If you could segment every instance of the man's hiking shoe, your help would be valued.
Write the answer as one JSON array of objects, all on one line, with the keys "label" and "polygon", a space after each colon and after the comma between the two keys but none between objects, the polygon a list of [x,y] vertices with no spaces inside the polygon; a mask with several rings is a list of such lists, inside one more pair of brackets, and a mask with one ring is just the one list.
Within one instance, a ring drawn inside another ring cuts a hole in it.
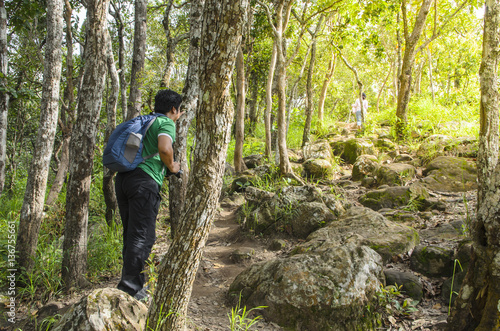
[{"label": "man's hiking shoe", "polygon": [[134,295],[134,298],[139,301],[146,303],[149,301],[150,297],[149,293],[148,292],[148,286],[144,287]]}]

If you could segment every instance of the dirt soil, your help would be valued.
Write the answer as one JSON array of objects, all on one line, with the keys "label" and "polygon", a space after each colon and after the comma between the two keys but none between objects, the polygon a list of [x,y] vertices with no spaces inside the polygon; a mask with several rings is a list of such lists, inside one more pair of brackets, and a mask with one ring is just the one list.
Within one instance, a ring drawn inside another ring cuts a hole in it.
[{"label": "dirt soil", "polygon": [[[207,242],[194,285],[188,312],[187,329],[209,331],[230,330],[229,316],[231,312],[231,305],[227,295],[229,287],[237,275],[250,265],[262,261],[269,260],[281,255],[286,255],[299,241],[287,238],[287,249],[277,252],[268,251],[271,238],[256,237],[242,231],[235,220],[237,211],[236,207],[219,209]],[[418,311],[409,315],[397,314],[386,316],[384,320],[385,326],[379,330],[442,330],[446,323],[448,305],[440,299],[440,289],[443,279],[432,279],[421,276],[424,287],[424,300],[417,306]],[[60,297],[46,305],[33,308],[19,307],[17,314],[26,318],[13,326],[4,320],[0,320],[0,330],[39,330],[35,326],[36,321],[40,322],[44,317],[63,313],[91,289]],[[465,206],[462,193],[442,197],[449,202],[449,210],[444,213],[435,213],[431,218],[412,225],[419,229],[435,227],[451,221],[464,214],[464,209],[474,210],[475,192],[469,192],[466,199],[470,204]],[[158,262],[168,249],[170,241],[167,227],[158,227],[157,232],[157,241],[152,250]],[[344,197],[356,205],[358,196],[366,190],[357,184],[345,187]],[[284,330],[279,325],[261,319],[250,330]],[[408,270],[408,256],[401,256],[393,261],[388,267],[394,267],[403,270]],[[96,284],[92,288],[114,287],[118,284],[119,276],[102,283]],[[245,254],[233,254],[238,250],[243,253],[248,252],[254,253],[251,258],[245,259]]]}]

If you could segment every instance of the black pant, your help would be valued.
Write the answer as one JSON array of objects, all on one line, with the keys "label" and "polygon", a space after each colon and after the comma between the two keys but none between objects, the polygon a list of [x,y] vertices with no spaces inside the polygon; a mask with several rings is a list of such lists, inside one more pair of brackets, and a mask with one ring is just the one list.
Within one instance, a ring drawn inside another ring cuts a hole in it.
[{"label": "black pant", "polygon": [[145,262],[148,258],[156,238],[155,233],[155,227],[160,201],[159,187],[155,180],[142,170],[139,167],[134,170],[126,173],[119,173],[116,177],[115,187],[118,204],[123,226],[123,264],[121,281],[118,285],[119,289],[124,291],[133,296],[144,287],[145,278],[142,272],[144,268]]}]

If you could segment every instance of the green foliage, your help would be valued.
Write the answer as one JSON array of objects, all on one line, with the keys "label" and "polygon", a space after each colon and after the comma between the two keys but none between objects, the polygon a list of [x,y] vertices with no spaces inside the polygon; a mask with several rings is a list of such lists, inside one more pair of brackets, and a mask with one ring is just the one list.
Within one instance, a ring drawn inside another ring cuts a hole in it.
[{"label": "green foliage", "polygon": [[95,224],[93,230],[91,227],[88,245],[88,279],[97,281],[99,278],[107,276],[108,277],[112,276],[120,272],[122,251],[122,226],[114,223],[110,227],[101,219],[100,223]]},{"label": "green foliage", "polygon": [[397,286],[390,285],[385,287],[381,286],[379,291],[377,292],[378,300],[378,304],[381,309],[383,309],[383,314],[391,316],[394,315],[401,315],[406,316],[411,314],[419,310],[415,307],[416,303],[410,299],[402,297],[401,291],[402,285]]},{"label": "green foliage", "polygon": [[250,317],[250,314],[256,310],[267,308],[267,306],[260,306],[252,308],[247,310],[246,306],[241,307],[241,294],[240,294],[238,302],[236,306],[231,309],[231,313],[227,314],[229,319],[231,331],[246,331],[251,330],[250,328],[256,324],[256,323],[263,317],[259,315],[253,318]]}]

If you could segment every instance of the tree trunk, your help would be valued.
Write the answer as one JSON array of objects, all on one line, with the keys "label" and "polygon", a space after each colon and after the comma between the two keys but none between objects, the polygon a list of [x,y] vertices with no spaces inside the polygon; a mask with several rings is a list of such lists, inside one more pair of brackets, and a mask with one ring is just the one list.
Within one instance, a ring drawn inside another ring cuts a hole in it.
[{"label": "tree trunk", "polygon": [[47,4],[47,32],[43,80],[40,122],[32,161],[28,175],[27,184],[20,216],[20,220],[16,248],[19,253],[18,261],[19,267],[24,268],[28,274],[34,266],[34,260],[42,218],[49,168],[57,126],[62,62],[63,4],[62,0],[49,0]]},{"label": "tree trunk", "polygon": [[6,90],[7,86],[8,62],[7,41],[7,15],[4,0],[0,0],[0,75],[1,73],[0,82],[0,159],[0,195],[2,194],[5,184],[5,172],[7,156],[6,158],[7,135],[8,119],[9,94]]},{"label": "tree trunk", "polygon": [[245,99],[246,95],[245,84],[245,77],[244,58],[243,51],[241,46],[238,52],[236,63],[236,86],[237,100],[236,111],[235,140],[234,163],[235,171],[238,173],[246,169],[245,163],[243,161],[243,151],[245,119]]},{"label": "tree trunk", "polygon": [[[107,123],[104,140],[107,142],[116,125],[116,111],[120,89],[119,82],[119,78],[114,59],[111,37],[106,33],[107,66],[110,78],[111,78],[111,90],[106,104],[107,106]],[[106,208],[105,218],[109,227],[116,221],[115,217],[118,206],[115,191],[114,181],[113,180],[115,173],[104,166],[103,171],[103,195],[105,200]]]},{"label": "tree trunk", "polygon": [[142,106],[142,94],[141,90],[142,86],[142,77],[144,69],[146,48],[147,28],[147,0],[135,0],[135,18],[134,33],[133,54],[131,74],[130,91],[127,109],[127,120],[129,120],[140,115]]},{"label": "tree trunk", "polygon": [[480,70],[480,87],[481,91],[480,106],[480,131],[478,161],[478,180],[479,184],[478,195],[477,220],[473,224],[473,253],[469,268],[449,319],[449,330],[498,330],[500,326],[500,313],[498,306],[500,299],[500,227],[500,206],[497,201],[500,193],[500,166],[498,161],[499,139],[499,109],[498,76],[497,72],[500,55],[498,48],[500,41],[500,0],[486,0],[485,11],[482,60]]},{"label": "tree trunk", "polygon": [[251,84],[251,97],[249,101],[249,120],[250,124],[249,131],[251,135],[254,131],[255,127],[257,123],[258,118],[257,114],[258,100],[259,85],[257,81],[257,74],[256,72],[252,70],[249,82],[253,82],[253,84]]},{"label": "tree trunk", "polygon": [[407,108],[410,97],[410,91],[412,79],[412,69],[414,64],[416,47],[425,26],[426,19],[433,0],[423,0],[411,35],[408,35],[407,27],[406,6],[406,1],[403,1],[402,5],[403,19],[405,26],[405,46],[401,72],[399,79],[399,89],[396,113],[396,133],[398,138],[402,138],[405,133],[407,121]]},{"label": "tree trunk", "polygon": [[384,81],[382,86],[379,91],[377,97],[376,106],[377,112],[380,112],[379,108],[380,100],[381,97],[386,85],[387,85],[387,82],[392,73],[393,69],[393,66],[391,61],[391,65],[388,73]]},{"label": "tree trunk", "polygon": [[430,86],[432,94],[432,100],[434,104],[435,102],[435,97],[434,84],[433,75],[432,70],[433,72],[432,61],[432,56],[430,48],[428,48],[428,52],[427,52],[429,64],[429,76]]},{"label": "tree trunk", "polygon": [[[161,264],[154,298],[149,309],[149,328],[161,330],[183,330],[190,296],[196,273],[217,206],[221,188],[228,142],[230,138],[230,132],[233,116],[232,104],[229,91],[229,86],[236,56],[241,39],[244,16],[248,2],[244,0],[206,0],[201,48],[200,95],[206,96],[200,100],[200,108],[197,113],[196,144],[192,171],[188,185],[186,204],[183,209],[179,230]],[[217,84],[213,84],[213,76],[217,77]]]},{"label": "tree trunk", "polygon": [[121,10],[123,7],[117,8],[113,1],[112,4],[114,8],[113,16],[115,19],[117,25],[118,45],[118,70],[120,90],[120,102],[122,113],[122,120],[126,122],[127,116],[127,86],[125,78],[125,60],[124,62],[125,53],[124,30],[125,26],[123,20],[121,16]]},{"label": "tree trunk", "polygon": [[272,140],[271,127],[272,97],[272,90],[277,57],[277,46],[275,41],[273,47],[271,58],[266,86],[266,106],[264,115],[265,133],[265,158],[270,161],[272,157]]},{"label": "tree trunk", "polygon": [[335,71],[336,65],[336,58],[335,54],[332,54],[332,57],[329,64],[329,68],[327,73],[325,74],[325,78],[323,82],[322,86],[318,103],[318,124],[320,127],[323,125],[324,111],[324,106],[328,89],[328,86]]},{"label": "tree trunk", "polygon": [[183,91],[183,96],[182,109],[186,112],[176,123],[176,140],[174,144],[174,157],[181,165],[183,173],[180,179],[175,176],[171,176],[169,180],[169,203],[171,232],[171,237],[175,237],[176,228],[180,218],[185,199],[187,186],[189,175],[189,169],[187,155],[188,132],[192,121],[196,115],[200,90],[199,85],[200,51],[200,42],[202,27],[203,12],[205,0],[199,0],[191,3],[190,14],[190,34],[189,61],[185,85]]},{"label": "tree trunk", "polygon": [[64,101],[61,110],[59,122],[62,134],[62,139],[60,151],[60,158],[58,163],[57,172],[47,197],[46,205],[51,206],[55,203],[63,186],[66,179],[69,165],[69,145],[71,136],[73,117],[74,95],[73,72],[73,39],[71,22],[72,14],[72,7],[68,0],[65,0],[65,6],[64,17],[66,25],[66,36],[65,34],[67,52],[66,59],[66,88],[64,92]]},{"label": "tree trunk", "polygon": [[87,13],[87,36],[85,48],[85,60],[83,80],[79,95],[78,110],[78,116],[73,131],[70,146],[70,174],[67,186],[65,231],[63,246],[62,277],[66,291],[75,286],[80,287],[88,284],[85,278],[87,262],[87,233],[89,196],[94,156],[95,144],[107,68],[106,44],[107,24],[106,16],[108,12],[109,0],[88,0]]},{"label": "tree trunk", "polygon": [[316,45],[316,35],[314,35],[312,41],[310,61],[308,72],[306,88],[306,92],[307,96],[306,101],[306,119],[304,127],[302,142],[302,148],[309,142],[313,111],[313,90],[312,81],[315,61],[316,51],[317,46]]}]

